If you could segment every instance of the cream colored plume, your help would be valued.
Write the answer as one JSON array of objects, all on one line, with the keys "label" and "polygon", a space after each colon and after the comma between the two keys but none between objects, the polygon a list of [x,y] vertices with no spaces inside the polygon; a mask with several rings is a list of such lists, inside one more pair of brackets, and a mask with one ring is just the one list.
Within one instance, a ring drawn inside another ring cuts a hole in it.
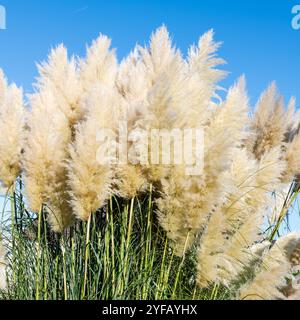
[{"label": "cream colored plume", "polygon": [[185,176],[184,170],[179,167],[173,169],[167,179],[163,180],[163,197],[158,202],[160,213],[160,221],[170,238],[174,241],[177,248],[177,253],[180,254],[187,243],[187,249],[193,242],[195,237],[204,227],[209,216],[221,202],[223,203],[225,195],[231,188],[230,180],[225,173],[229,169],[231,162],[231,158],[236,147],[241,144],[241,140],[244,136],[244,127],[247,122],[248,102],[247,96],[245,90],[245,83],[242,77],[237,85],[231,88],[225,101],[219,107],[212,116],[209,125],[203,128],[205,136],[204,153],[204,164],[203,173],[199,172],[199,176],[189,177]]},{"label": "cream colored plume", "polygon": [[[130,110],[127,112],[137,113],[141,113],[144,111],[141,104],[145,103],[145,100],[147,96],[149,87],[151,86],[151,82],[147,75],[147,71],[146,66],[142,60],[138,45],[120,64],[116,80],[116,85],[120,94],[130,103]],[[137,120],[131,114],[132,120]]]},{"label": "cream colored plume", "polygon": [[287,145],[287,149],[285,155],[285,159],[287,163],[287,168],[284,176],[283,181],[287,183],[293,181],[296,177],[300,175],[300,151],[299,153],[300,147],[300,131],[298,134],[294,136],[291,142]]},{"label": "cream colored plume", "polygon": [[119,155],[123,157],[116,167],[116,190],[117,194],[127,199],[132,198],[145,189],[147,185],[146,177],[140,164],[143,155],[148,159],[148,155],[142,154],[135,145],[140,141],[136,138],[139,131],[138,122],[146,115],[146,99],[150,85],[149,79],[146,76],[146,67],[142,62],[140,53],[137,46],[131,54],[121,62],[116,80],[116,86],[118,91],[122,98],[122,108],[120,116],[120,124],[124,132],[127,136],[123,140],[123,134],[119,134],[119,142],[123,145]]},{"label": "cream colored plume", "polygon": [[[285,169],[285,162],[280,160],[280,149],[273,149],[272,151],[264,155],[254,168],[248,172],[247,178],[236,185],[239,191],[240,198],[235,199],[225,210],[228,226],[228,233],[234,232],[234,236],[225,243],[223,254],[224,260],[219,266],[222,274],[221,278],[224,283],[228,283],[243,270],[246,265],[253,259],[252,253],[249,249],[255,241],[261,240],[260,232],[267,213],[266,209],[270,200],[270,193],[281,186],[280,181],[282,174]],[[235,268],[235,272],[232,272],[232,268]],[[235,210],[239,207],[239,212]],[[223,271],[227,269],[227,274]]]},{"label": "cream colored plume", "polygon": [[[183,113],[185,109],[188,109],[190,102],[185,100],[186,94],[186,90],[184,90],[184,85],[186,66],[180,52],[172,46],[171,40],[165,27],[161,27],[152,35],[149,47],[144,48],[140,48],[141,59],[146,68],[146,76],[147,80],[150,84],[145,103],[145,111],[143,117],[137,122],[136,126],[146,130],[150,137],[150,130],[156,129],[157,130],[165,129],[169,130],[182,127]],[[149,166],[145,165],[144,169],[149,180],[153,182],[157,182],[166,176],[169,166],[165,166],[160,161],[159,165],[150,163]],[[149,146],[149,156],[155,152],[151,143]],[[161,153],[158,157],[161,158]]]},{"label": "cream colored plume", "polygon": [[15,84],[9,86],[1,69],[0,70],[0,125],[1,131],[0,146],[0,180],[5,188],[10,188],[21,171],[21,157],[23,141],[24,117],[23,94],[21,89],[17,88]]},{"label": "cream colored plume", "polygon": [[283,248],[276,244],[270,249],[270,250],[263,258],[261,266],[256,270],[254,279],[250,281],[245,284],[240,288],[239,293],[237,299],[242,300],[272,300],[285,299],[284,294],[279,290],[283,288],[286,283],[285,277],[287,277],[289,273],[290,269],[290,264],[287,259]]},{"label": "cream colored plume", "polygon": [[87,48],[86,58],[80,61],[80,77],[84,91],[88,93],[95,85],[100,84],[106,87],[110,87],[114,86],[116,77],[117,69],[118,65],[116,57],[115,50],[110,50],[111,40],[107,36],[101,35],[94,41],[93,41],[91,46]]},{"label": "cream colored plume", "polygon": [[38,66],[40,75],[36,86],[38,90],[45,90],[54,95],[56,102],[56,107],[66,116],[70,123],[70,125],[74,125],[84,115],[79,103],[82,93],[82,88],[79,76],[77,62],[75,58],[73,57],[69,60],[67,50],[62,44],[56,48],[52,49],[47,62],[44,62]]},{"label": "cream colored plume", "polygon": [[[266,215],[266,208],[269,201],[271,191],[281,186],[280,181],[282,174],[285,169],[285,162],[280,160],[280,149],[275,149],[263,156],[260,161],[255,160],[245,149],[236,149],[229,174],[232,182],[232,193],[228,186],[226,190],[228,191],[224,204],[218,208],[216,214],[222,218],[223,223],[216,224],[213,219],[208,224],[207,231],[201,239],[198,260],[198,284],[203,287],[207,286],[209,282],[217,281],[227,285],[242,272],[242,271],[255,257],[251,251],[251,247],[256,241],[261,240],[260,230]],[[215,238],[218,233],[219,240],[219,244],[214,247],[211,243],[211,238]],[[210,265],[205,262],[207,254],[209,257]]]},{"label": "cream colored plume", "polygon": [[[56,212],[54,208],[49,203],[55,200],[60,190],[64,190],[65,172],[64,163],[67,157],[66,150],[66,146],[70,140],[71,132],[68,119],[58,106],[54,96],[51,91],[46,89],[30,97],[31,111],[28,115],[28,119],[27,124],[29,128],[26,137],[24,160],[23,164],[25,173],[25,182],[27,195],[31,209],[36,212],[40,212],[42,205],[50,205],[49,211],[52,225],[55,230],[62,230],[70,221],[71,217],[71,213],[69,209],[64,212]],[[65,201],[63,197],[58,201]]]},{"label": "cream colored plume", "polygon": [[[222,63],[221,59],[214,58],[214,54],[218,46],[212,39],[213,33],[209,32],[199,40],[199,48],[193,47],[190,51],[188,64],[186,66],[177,58],[173,61],[174,70],[179,69],[173,76],[172,84],[165,93],[171,94],[165,106],[174,109],[166,109],[165,114],[173,115],[168,123],[162,122],[166,128],[192,128],[205,130],[205,158],[204,162],[205,168],[204,172],[197,177],[186,177],[185,172],[185,167],[175,166],[162,181],[162,198],[157,200],[159,211],[159,218],[161,224],[174,244],[177,254],[181,255],[184,249],[190,247],[194,240],[196,234],[202,227],[208,214],[215,204],[215,196],[223,198],[218,192],[221,185],[207,179],[213,179],[206,170],[210,168],[210,164],[206,161],[213,153],[207,145],[207,136],[214,131],[209,125],[210,121],[218,126],[222,121],[222,111],[214,115],[211,106],[216,86],[213,80],[217,81],[221,78],[222,72],[214,69],[218,64]],[[232,116],[233,122],[228,126],[236,127],[236,123],[241,123],[236,117],[243,117],[245,113],[234,110],[234,115],[229,110],[228,119]],[[214,176],[222,180],[221,172],[215,170]],[[160,176],[152,168],[153,176]],[[224,143],[224,149],[233,145]],[[206,82],[209,78],[211,82],[207,86]],[[215,192],[209,192],[211,187]],[[216,161],[221,160],[216,156]],[[172,53],[174,58],[174,49]]]},{"label": "cream colored plume", "polygon": [[217,84],[220,80],[226,76],[227,72],[220,70],[215,67],[225,64],[225,60],[216,56],[216,53],[222,43],[220,42],[214,42],[213,38],[214,36],[214,32],[215,31],[211,30],[207,32],[199,39],[198,46],[192,46],[189,51],[188,59],[190,72],[194,72],[198,74],[200,79],[206,87],[207,86],[211,91],[211,94],[213,94],[217,88]]},{"label": "cream colored plume", "polygon": [[37,91],[30,99],[32,111],[28,117],[28,125],[29,129],[25,151],[25,173],[26,187],[30,203],[32,210],[39,212],[43,206],[48,215],[51,224],[54,231],[63,231],[72,221],[72,209],[69,203],[69,194],[67,188],[67,180],[66,161],[68,158],[68,144],[72,141],[74,126],[83,116],[84,112],[81,107],[80,101],[82,96],[82,87],[79,76],[78,64],[74,57],[69,60],[66,48],[62,44],[51,51],[47,62],[42,63],[39,67],[40,76],[36,85]]},{"label": "cream colored plume", "polygon": [[289,233],[287,236],[279,238],[270,250],[262,256],[262,264],[257,271],[253,280],[243,285],[239,292],[239,299],[265,300],[284,299],[295,299],[299,294],[298,289],[293,289],[293,287],[287,284],[287,280],[291,275],[292,267],[298,264],[300,260],[297,252],[300,246],[300,236],[299,232]]},{"label": "cream colored plume", "polygon": [[257,159],[260,159],[263,154],[275,147],[282,146],[284,145],[285,135],[291,127],[292,123],[293,110],[292,105],[286,112],[284,105],[283,97],[278,94],[275,83],[272,83],[268,88],[261,96],[259,101],[257,104],[254,116],[250,126],[253,131],[253,135],[247,140],[246,145],[249,151],[254,153]]},{"label": "cream colored plume", "polygon": [[[110,50],[110,45],[111,41],[107,37],[100,35],[100,36],[87,51],[87,55],[86,59],[81,61],[80,66],[80,74],[85,92],[84,97],[81,101],[82,110],[85,110],[85,116],[82,122],[77,125],[75,129],[75,139],[72,143],[69,149],[70,155],[68,162],[68,175],[71,199],[71,203],[77,217],[83,220],[87,220],[90,216],[93,213],[103,205],[111,193],[111,189],[114,178],[113,164],[115,164],[116,159],[116,145],[112,146],[112,150],[108,150],[109,146],[97,136],[104,130],[109,135],[105,138],[112,143],[117,143],[117,130],[119,123],[122,102],[121,96],[117,91],[115,84],[118,70],[118,66],[114,50]],[[107,163],[101,163],[101,156],[108,157]]]},{"label": "cream colored plume", "polygon": [[289,300],[300,300],[300,274],[299,276],[300,268],[300,232],[293,232],[286,235],[287,236],[280,237],[277,243],[285,249],[286,255],[291,265],[291,271],[289,277],[290,280],[286,286],[281,290],[285,296]]},{"label": "cream colored plume", "polygon": [[76,139],[70,148],[70,159],[68,163],[69,179],[69,183],[71,191],[71,202],[77,217],[83,220],[88,220],[91,214],[103,206],[110,195],[114,177],[113,167],[116,155],[113,151],[117,147],[111,143],[116,142],[118,111],[120,101],[114,89],[99,87],[95,88],[87,101],[87,108],[89,112],[85,121],[80,124],[76,127]]}]

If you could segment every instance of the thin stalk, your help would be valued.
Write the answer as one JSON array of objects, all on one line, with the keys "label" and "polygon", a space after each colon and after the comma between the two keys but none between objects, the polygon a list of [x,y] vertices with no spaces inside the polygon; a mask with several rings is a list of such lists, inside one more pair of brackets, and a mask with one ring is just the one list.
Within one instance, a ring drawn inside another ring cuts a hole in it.
[{"label": "thin stalk", "polygon": [[216,299],[218,292],[219,288],[219,284],[217,283],[215,283],[213,289],[211,293],[210,300],[216,300]]},{"label": "thin stalk", "polygon": [[[48,272],[47,267],[49,264],[49,250],[43,250],[43,259],[44,285],[43,292],[44,290],[44,300],[47,300],[48,282]],[[44,235],[44,244],[47,249],[49,248],[48,246],[47,229],[47,224],[46,219],[43,219]]]},{"label": "thin stalk", "polygon": [[67,280],[66,262],[65,252],[66,250],[65,241],[63,235],[61,239],[61,247],[63,262],[63,273],[64,291],[64,300],[68,300]]},{"label": "thin stalk", "polygon": [[[169,283],[169,280],[172,267],[175,253],[176,252],[172,251],[172,255],[171,255],[167,269],[165,273],[164,274],[163,284],[164,286]],[[160,297],[159,299],[163,298],[162,297],[163,291],[162,289],[160,293]],[[164,287],[163,288],[164,290]]]},{"label": "thin stalk", "polygon": [[112,293],[114,296],[115,290],[115,281],[116,277],[115,272],[116,272],[115,267],[115,247],[114,232],[114,228],[113,211],[112,198],[110,198],[110,218],[111,236],[111,250],[112,258],[111,256],[112,262]]},{"label": "thin stalk", "polygon": [[72,267],[71,265],[72,273],[73,283],[73,287],[75,286],[76,282],[76,277],[75,266],[76,262],[75,253],[75,244],[74,239],[72,236],[71,243],[71,259]]},{"label": "thin stalk", "polygon": [[158,300],[160,292],[162,291],[162,289],[161,287],[163,283],[163,279],[165,271],[165,261],[167,253],[168,245],[168,240],[166,237],[165,243],[163,256],[161,266],[160,274],[158,284],[158,288],[155,296],[155,300]]},{"label": "thin stalk", "polygon": [[57,300],[58,297],[57,296],[58,281],[58,277],[59,275],[58,270],[59,256],[57,255],[55,259],[54,273],[54,277],[55,281],[54,279],[53,292],[53,299],[56,300]]},{"label": "thin stalk", "polygon": [[[125,266],[125,248],[126,238],[125,240],[126,233],[126,229],[128,217],[129,207],[128,209],[128,204],[126,204],[124,212],[122,214],[120,209],[118,206],[119,212],[120,217],[121,215],[121,233],[120,254],[120,259],[121,263],[119,263],[118,275],[118,283],[116,293],[119,296],[123,291],[124,284],[125,280],[124,281],[125,274],[124,270]],[[124,269],[123,267],[124,264]]]},{"label": "thin stalk", "polygon": [[110,277],[110,264],[111,260],[110,251],[110,243],[111,237],[110,233],[111,231],[110,229],[109,218],[108,214],[106,214],[106,218],[105,235],[104,244],[105,242],[104,259],[104,282],[106,285],[106,299],[108,298],[109,294],[109,289],[110,289],[108,285]]},{"label": "thin stalk", "polygon": [[151,249],[152,233],[152,223],[151,219],[152,213],[152,194],[153,186],[152,184],[150,185],[149,196],[148,212],[147,219],[147,226],[146,237],[147,241],[146,245],[145,264],[145,269],[147,268],[148,258],[149,253]]},{"label": "thin stalk", "polygon": [[131,200],[129,212],[129,219],[127,231],[127,237],[126,244],[125,248],[126,252],[124,264],[124,270],[125,288],[127,287],[128,277],[128,265],[129,251],[131,235],[132,234],[133,222],[134,202],[135,198],[132,198]]},{"label": "thin stalk", "polygon": [[192,300],[195,300],[196,298],[197,288],[196,285],[193,291]]},{"label": "thin stalk", "polygon": [[19,192],[20,202],[19,200],[20,206],[20,227],[22,231],[23,229],[23,225],[24,209],[23,193],[22,176],[20,176],[19,181]]},{"label": "thin stalk", "polygon": [[85,299],[86,293],[87,280],[88,270],[88,264],[90,252],[89,253],[90,240],[90,236],[91,220],[91,216],[93,215],[90,215],[87,223],[86,234],[85,251],[85,255],[84,274],[84,282],[82,292],[82,299]]},{"label": "thin stalk", "polygon": [[133,223],[133,219],[134,203],[134,199],[136,198],[132,198],[131,200],[129,216],[128,231],[127,235],[126,248],[127,253],[128,253],[129,245],[132,231]]},{"label": "thin stalk", "polygon": [[[143,264],[143,271],[146,271],[148,268],[149,254],[151,250],[152,240],[152,223],[151,219],[152,215],[152,194],[153,186],[154,185],[150,184],[149,193],[149,198],[148,207],[147,218],[146,233],[145,246],[146,246]],[[143,299],[144,299],[146,292],[146,286],[148,286],[148,281],[143,283],[142,294]]]},{"label": "thin stalk", "polygon": [[189,237],[189,232],[188,235],[187,235],[184,247],[183,256],[181,261],[177,272],[175,281],[172,295],[172,299],[176,298],[175,297],[177,286],[179,281],[179,277],[181,273],[182,268],[184,264],[186,254],[186,250]]},{"label": "thin stalk", "polygon": [[12,260],[13,278],[13,282],[15,285],[16,280],[16,276],[15,259],[15,213],[15,192],[14,188],[15,188],[14,184],[13,184],[10,189],[10,195],[11,213],[11,227],[12,245]]},{"label": "thin stalk", "polygon": [[37,248],[37,263],[36,282],[36,293],[35,297],[37,301],[38,300],[40,299],[40,273],[41,261],[40,262],[41,255],[41,234],[43,210],[43,203],[38,214],[38,229]]}]

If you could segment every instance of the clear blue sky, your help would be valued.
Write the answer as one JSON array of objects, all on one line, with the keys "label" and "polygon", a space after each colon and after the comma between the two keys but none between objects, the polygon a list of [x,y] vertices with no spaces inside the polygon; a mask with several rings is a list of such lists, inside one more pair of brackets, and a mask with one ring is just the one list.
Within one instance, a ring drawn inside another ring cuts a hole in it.
[{"label": "clear blue sky", "polygon": [[83,55],[86,45],[101,32],[113,38],[113,46],[117,48],[119,58],[123,58],[137,42],[142,44],[146,43],[152,31],[163,23],[167,26],[177,45],[184,53],[189,45],[196,42],[201,34],[211,28],[215,29],[216,39],[225,42],[219,53],[229,62],[226,68],[232,73],[224,85],[229,86],[240,74],[245,73],[248,81],[249,93],[254,103],[258,95],[272,80],[276,80],[280,89],[286,97],[293,95],[300,97],[300,30],[293,30],[291,26],[291,8],[296,4],[300,4],[300,0],[175,0],[77,0],[0,0],[0,4],[5,5],[7,12],[7,31],[0,30],[0,64],[10,79],[30,90],[32,81],[36,75],[35,62],[43,60],[51,47],[63,42],[72,53]]},{"label": "clear blue sky", "polygon": [[292,15],[291,10],[294,5],[300,4],[300,0],[197,0],[122,0],[48,0],[0,0],[0,5],[5,5],[7,12],[7,30],[0,30],[0,64],[10,80],[14,80],[27,91],[31,91],[31,83],[37,74],[35,63],[44,60],[51,47],[63,42],[73,54],[84,55],[85,45],[91,42],[101,32],[111,37],[120,59],[126,55],[137,42],[143,44],[147,42],[152,31],[163,23],[167,26],[178,47],[185,53],[190,44],[197,42],[199,36],[210,28],[215,28],[216,39],[225,42],[219,54],[226,59],[228,64],[225,68],[232,73],[222,84],[227,87],[242,74],[246,75],[251,102],[254,103],[260,93],[272,80],[276,80],[281,91],[287,98],[294,94],[297,98],[300,106],[300,30],[294,30],[291,26]]}]

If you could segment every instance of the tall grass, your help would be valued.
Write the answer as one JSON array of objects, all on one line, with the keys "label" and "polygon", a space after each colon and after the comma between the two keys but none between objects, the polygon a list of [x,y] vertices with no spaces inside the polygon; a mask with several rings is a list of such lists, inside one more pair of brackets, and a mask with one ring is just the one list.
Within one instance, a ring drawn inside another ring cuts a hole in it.
[{"label": "tall grass", "polygon": [[[181,257],[176,257],[165,233],[156,221],[155,206],[152,195],[152,186],[146,194],[129,200],[112,197],[105,207],[91,215],[91,219],[87,222],[78,221],[62,234],[53,232],[47,221],[47,215],[46,210],[42,209],[39,215],[29,212],[24,200],[22,183],[20,179],[17,186],[7,195],[5,203],[10,202],[10,217],[6,214],[2,224],[4,240],[8,251],[7,260],[7,290],[0,292],[0,299],[43,300],[88,300],[121,299],[141,300],[152,299],[158,300],[165,299],[195,299],[200,300],[213,299],[229,299],[234,297],[236,288],[244,281],[242,277],[228,289],[216,283],[205,289],[198,288],[196,284],[196,248],[193,248]],[[271,233],[271,238],[277,232],[280,224],[283,220],[282,214]],[[286,201],[291,201],[299,192],[291,194]],[[247,273],[254,272],[249,269]]]},{"label": "tall grass", "polygon": [[6,198],[12,203],[11,217],[3,221],[3,231],[4,241],[8,250],[7,262],[8,266],[7,290],[0,294],[1,299],[47,300],[56,299],[60,300],[129,299],[220,299],[229,297],[230,291],[218,290],[214,287],[203,290],[197,288],[195,276],[196,264],[195,249],[180,258],[175,256],[164,231],[159,227],[154,214],[155,205],[150,192],[130,200],[125,200],[112,197],[106,206],[94,214],[88,222],[78,221],[62,234],[54,233],[49,226],[44,208],[39,216],[28,211],[22,194],[21,181],[17,189]]}]

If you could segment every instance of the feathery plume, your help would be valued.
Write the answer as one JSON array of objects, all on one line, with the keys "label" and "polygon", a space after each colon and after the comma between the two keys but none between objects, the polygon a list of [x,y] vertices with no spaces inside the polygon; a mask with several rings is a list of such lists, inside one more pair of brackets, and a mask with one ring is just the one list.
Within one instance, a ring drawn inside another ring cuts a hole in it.
[{"label": "feathery plume", "polygon": [[[68,163],[68,173],[71,201],[76,216],[83,220],[88,220],[89,216],[103,205],[111,193],[111,189],[114,178],[114,173],[112,165],[115,161],[116,154],[106,148],[110,147],[103,141],[98,140],[98,133],[105,131],[108,135],[105,139],[109,142],[116,141],[117,130],[121,109],[121,95],[117,92],[115,84],[118,68],[114,50],[110,50],[110,45],[111,41],[106,37],[101,35],[87,51],[87,59],[81,62],[81,77],[85,91],[85,99],[82,100],[82,109],[85,110],[86,115],[82,122],[77,125],[75,129],[75,139],[70,146],[69,150],[70,156]],[[108,157],[107,163],[103,164],[100,161],[103,156]],[[113,146],[114,151],[117,146]]]},{"label": "feathery plume", "polygon": [[[232,183],[232,192],[228,192],[225,203],[218,209],[217,215],[222,217],[223,224],[215,224],[213,220],[208,222],[207,231],[201,239],[198,257],[198,285],[205,287],[210,282],[216,281],[228,285],[232,279],[236,278],[239,274],[255,257],[250,249],[253,244],[261,238],[260,229],[264,220],[270,191],[280,185],[280,179],[285,167],[284,161],[280,161],[280,149],[274,149],[270,152],[262,157],[260,161],[253,159],[249,153],[244,149],[237,148],[233,160],[229,173]],[[204,268],[203,263],[206,259],[208,247],[210,251],[209,255],[210,265]],[[216,238],[218,233],[219,240],[219,244],[213,247],[211,243],[211,238]],[[227,187],[227,191],[231,190]]]},{"label": "feathery plume", "polygon": [[196,72],[199,76],[201,81],[212,90],[211,93],[213,93],[217,88],[216,83],[222,79],[227,75],[227,72],[218,69],[215,67],[225,64],[225,60],[216,56],[216,52],[222,44],[221,42],[214,42],[213,38],[214,36],[214,32],[212,29],[207,32],[199,39],[198,46],[192,46],[189,51],[188,59],[190,70]]},{"label": "feathery plume", "polygon": [[257,159],[261,158],[263,154],[275,147],[282,146],[285,138],[285,135],[291,124],[291,112],[285,112],[283,97],[278,94],[275,83],[272,83],[261,96],[257,104],[253,120],[252,121],[250,127],[254,134],[246,141],[246,145],[249,151],[253,153]]},{"label": "feathery plume", "polygon": [[299,278],[300,258],[300,232],[293,232],[286,235],[287,236],[280,237],[277,243],[282,246],[285,250],[287,258],[290,263],[292,268],[290,273],[291,279],[287,285],[281,290],[285,296],[289,300],[299,300],[300,296],[300,287],[299,289],[300,282]]},{"label": "feathery plume", "polygon": [[[224,247],[223,258],[223,263],[219,264],[220,269],[226,270],[226,264],[228,265],[235,266],[236,273],[229,269],[226,277],[226,272],[222,271],[223,275],[221,277],[224,282],[227,283],[240,273],[246,265],[253,259],[253,255],[249,250],[252,244],[261,239],[260,233],[263,222],[266,216],[266,209],[270,200],[270,193],[281,185],[280,181],[282,174],[285,169],[285,162],[280,160],[280,149],[277,148],[264,155],[257,164],[254,171],[250,171],[246,180],[240,182],[237,186],[240,190],[241,199],[237,199],[224,210],[228,220],[228,223],[232,226],[228,230],[229,234],[235,233],[229,239]],[[237,203],[237,208],[241,205],[239,212],[234,212]]]},{"label": "feathery plume", "polygon": [[[184,101],[184,84],[186,67],[180,52],[173,46],[166,27],[161,27],[152,35],[149,48],[140,48],[141,59],[146,69],[146,78],[150,84],[145,103],[145,111],[142,118],[136,123],[136,128],[141,128],[147,131],[149,136],[152,129],[160,130],[164,129],[169,130],[176,128],[181,128],[180,123],[183,114],[184,106],[188,106],[189,102]],[[170,166],[161,164],[155,166],[151,163],[147,166],[145,164],[143,169],[150,182],[155,182],[159,181],[166,176]],[[154,154],[152,143],[149,146],[149,154]],[[159,159],[161,159],[161,147],[159,153]]]},{"label": "feathery plume", "polygon": [[[56,212],[49,202],[58,197],[59,189],[64,191],[65,175],[64,163],[66,158],[66,145],[70,139],[71,133],[67,118],[62,111],[58,109],[57,102],[51,91],[45,88],[42,92],[37,93],[30,96],[31,111],[28,116],[27,124],[29,129],[26,135],[25,151],[23,165],[25,173],[25,182],[27,195],[31,209],[35,212],[40,212],[43,205],[50,205],[49,212],[51,222],[54,230],[62,230],[71,221],[70,210],[63,212]],[[63,196],[60,201],[65,201]]]},{"label": "feathery plume", "polygon": [[[131,54],[121,62],[116,80],[116,86],[119,93],[122,97],[122,111],[120,115],[120,123],[126,123],[126,129],[124,128],[124,132],[129,133],[128,140],[123,142],[127,150],[120,150],[124,159],[123,163],[116,166],[116,192],[121,196],[127,199],[133,198],[147,187],[147,181],[140,163],[142,155],[147,159],[149,155],[140,154],[140,150],[136,147],[139,141],[139,131],[138,122],[146,115],[146,99],[150,84],[146,75],[146,67],[142,62],[140,53],[137,46]],[[122,138],[119,133],[119,142]]]},{"label": "feathery plume", "polygon": [[291,269],[291,255],[299,242],[299,233],[295,238],[295,234],[291,234],[287,237],[284,237],[278,240],[269,251],[263,256],[262,263],[253,280],[247,283],[240,288],[238,298],[240,299],[253,300],[257,300],[264,299],[262,300],[286,299],[282,291],[286,285],[286,281]]},{"label": "feathery plume", "polygon": [[37,89],[41,91],[44,89],[50,92],[55,96],[56,106],[67,118],[69,120],[70,126],[74,125],[83,115],[83,111],[80,107],[80,98],[82,94],[82,88],[78,72],[77,60],[73,57],[69,60],[67,50],[62,44],[56,48],[51,50],[48,60],[49,61],[41,63],[38,67],[40,76],[36,85]]},{"label": "feathery plume", "polygon": [[[112,147],[109,143],[107,144],[98,137],[99,132],[104,129],[105,131],[107,142],[116,141],[116,131],[117,125],[116,121],[119,104],[118,96],[113,89],[98,87],[93,90],[94,91],[87,101],[87,107],[89,111],[87,119],[76,127],[76,141],[70,146],[70,161],[68,162],[69,170],[69,183],[71,190],[71,201],[77,217],[83,220],[88,220],[89,216],[102,206],[108,198],[111,193],[111,189],[114,179],[112,165],[113,165],[115,156],[110,148]],[[101,163],[105,157],[107,162]]]},{"label": "feathery plume", "polygon": [[245,285],[240,289],[238,299],[241,300],[280,300],[284,299],[284,296],[279,289],[286,283],[284,277],[288,274],[289,268],[289,264],[284,260],[284,256],[280,253],[275,256],[273,251],[269,256],[265,257],[264,262],[265,268],[255,276],[254,280],[250,283]]},{"label": "feathery plume", "polygon": [[100,83],[106,87],[110,87],[114,86],[118,66],[115,51],[114,49],[110,49],[111,43],[111,39],[104,35],[100,35],[95,41],[93,41],[91,46],[87,48],[86,59],[81,60],[80,65],[80,77],[84,91],[88,93],[94,86]]},{"label": "feathery plume", "polygon": [[[189,248],[196,236],[203,228],[210,214],[215,211],[219,204],[224,202],[224,190],[229,190],[231,186],[228,177],[225,173],[229,168],[233,150],[241,143],[241,139],[244,137],[243,130],[247,117],[248,100],[245,91],[245,82],[243,78],[229,91],[226,101],[222,103],[213,115],[208,126],[204,130],[205,139],[204,152],[204,167],[203,174],[195,177],[190,177],[187,182],[183,168],[174,168],[167,179],[163,181],[163,194],[162,198],[158,200],[158,206],[160,213],[160,222],[172,240],[175,241],[176,251],[180,254],[181,250],[185,247]],[[189,237],[188,241],[185,240]]]},{"label": "feathery plume", "polygon": [[8,86],[7,82],[1,69],[0,71],[0,125],[1,129],[0,150],[0,180],[6,188],[10,188],[21,171],[21,160],[23,137],[24,117],[23,94],[21,89],[17,88],[15,84]]},{"label": "feathery plume", "polygon": [[[73,56],[70,60],[66,49],[62,44],[55,49],[52,50],[47,61],[39,65],[39,71],[40,75],[36,84],[37,92],[30,99],[32,108],[32,112],[29,116],[28,123],[29,130],[27,142],[24,168],[25,166],[27,184],[26,185],[28,195],[32,210],[39,212],[44,204],[49,217],[50,222],[54,231],[62,232],[72,221],[72,209],[69,204],[69,194],[67,188],[67,178],[66,161],[68,158],[68,145],[71,141],[73,136],[73,127],[83,116],[83,111],[81,107],[80,101],[82,94],[82,86],[80,81],[77,62]],[[32,158],[32,153],[37,155]]]},{"label": "feathery plume", "polygon": [[285,155],[285,159],[287,163],[287,168],[283,178],[283,181],[287,183],[293,181],[299,174],[300,176],[300,151],[299,153],[300,147],[300,133],[296,134],[293,139],[287,146],[287,149]]}]

